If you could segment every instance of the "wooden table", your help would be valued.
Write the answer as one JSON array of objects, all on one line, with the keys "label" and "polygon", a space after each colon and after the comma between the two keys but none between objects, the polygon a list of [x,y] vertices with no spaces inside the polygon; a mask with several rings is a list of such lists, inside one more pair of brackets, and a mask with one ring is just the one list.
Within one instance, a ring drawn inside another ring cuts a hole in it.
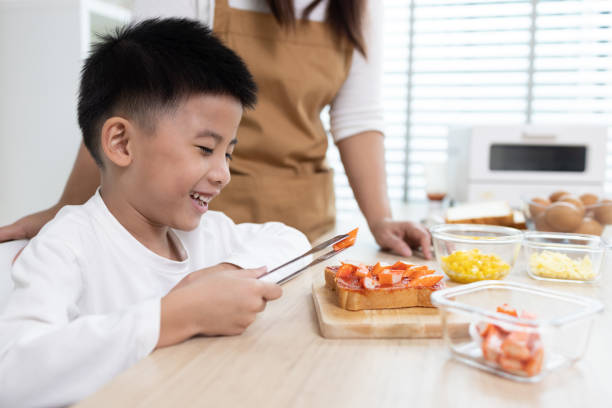
[{"label": "wooden table", "polygon": [[[612,321],[609,309],[612,305],[612,277],[608,261],[602,280],[597,285],[548,284],[530,280],[522,268],[517,268],[507,279],[526,282],[598,298],[604,302],[606,311],[597,319],[585,357],[572,367],[559,369],[536,384],[516,383],[465,365],[450,358],[449,353],[442,339],[353,339],[331,340],[321,337],[313,304],[311,287],[314,279],[321,279],[324,266],[315,266],[284,286],[282,298],[271,303],[246,332],[235,337],[197,338],[176,346],[158,350],[117,377],[95,394],[75,406],[80,407],[181,407],[185,406],[228,407],[390,407],[410,406],[419,407],[612,407],[612,385],[609,378],[612,373]],[[343,254],[345,259],[394,262],[399,257],[379,251],[364,222],[354,220],[339,220],[337,231],[345,232],[357,224],[361,226],[357,244]],[[414,263],[425,263],[420,258],[413,258]],[[434,261],[429,265],[439,268]]]}]

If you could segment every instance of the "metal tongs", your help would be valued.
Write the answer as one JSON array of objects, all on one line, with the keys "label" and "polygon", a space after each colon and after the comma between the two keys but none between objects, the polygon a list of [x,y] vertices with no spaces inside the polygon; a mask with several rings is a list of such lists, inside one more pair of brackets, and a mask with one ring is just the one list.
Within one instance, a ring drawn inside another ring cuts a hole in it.
[{"label": "metal tongs", "polygon": [[[349,234],[342,234],[334,237],[315,246],[311,249],[303,254],[275,268],[260,276],[259,279],[272,273],[288,265],[300,260],[305,257],[320,251],[328,247],[349,237]],[[276,284],[282,284],[296,277],[299,273],[312,266],[328,259],[334,256],[348,248],[348,247],[337,250],[333,249],[321,255],[305,266],[280,279]]]}]

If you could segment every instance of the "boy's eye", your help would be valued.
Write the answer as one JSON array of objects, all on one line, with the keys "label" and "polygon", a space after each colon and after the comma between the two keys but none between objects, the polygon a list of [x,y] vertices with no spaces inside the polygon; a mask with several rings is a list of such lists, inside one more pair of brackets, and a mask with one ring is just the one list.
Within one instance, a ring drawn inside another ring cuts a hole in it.
[{"label": "boy's eye", "polygon": [[211,154],[213,153],[213,149],[208,148],[204,146],[198,146],[199,149],[203,152],[207,154]]},{"label": "boy's eye", "polygon": [[[206,146],[197,146],[201,151],[207,155],[213,154],[213,149],[205,147]],[[233,160],[233,157],[231,153],[226,153],[225,156],[227,160]]]}]

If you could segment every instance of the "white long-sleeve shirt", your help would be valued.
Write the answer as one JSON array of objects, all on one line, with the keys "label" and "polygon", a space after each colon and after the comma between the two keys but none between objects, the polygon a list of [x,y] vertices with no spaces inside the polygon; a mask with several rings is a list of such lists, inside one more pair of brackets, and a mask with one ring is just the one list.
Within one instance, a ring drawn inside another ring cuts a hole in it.
[{"label": "white long-sleeve shirt", "polygon": [[247,268],[267,265],[271,268],[307,250],[310,244],[302,233],[279,223],[253,224],[235,224],[222,213],[211,211],[204,214],[199,227],[189,232],[175,231],[188,255],[184,261],[174,261],[155,254],[134,238],[107,209],[97,192],[88,202],[81,206],[66,206],[26,247],[12,268],[12,276],[15,287],[0,318],[0,407],[62,406],[79,400],[96,390],[116,375],[150,353],[158,342],[161,298],[188,273],[226,261]]},{"label": "white long-sleeve shirt", "polygon": [[[335,142],[362,132],[371,130],[383,132],[382,80],[383,38],[383,1],[368,0],[364,25],[364,40],[367,52],[367,59],[355,50],[347,78],[332,102],[330,108],[330,130]],[[215,0],[134,0],[134,14],[136,19],[156,17],[181,17],[197,19],[213,28]],[[260,12],[270,12],[265,0],[229,0],[229,7]],[[322,0],[308,17],[313,21],[324,21],[329,0]],[[296,16],[300,16],[312,0],[294,0]]]}]

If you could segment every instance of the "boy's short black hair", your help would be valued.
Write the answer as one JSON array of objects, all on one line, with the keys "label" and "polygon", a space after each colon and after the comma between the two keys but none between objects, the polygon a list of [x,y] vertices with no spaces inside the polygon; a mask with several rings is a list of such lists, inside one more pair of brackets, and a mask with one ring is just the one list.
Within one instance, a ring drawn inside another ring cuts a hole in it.
[{"label": "boy's short black hair", "polygon": [[102,37],[86,60],[82,70],[78,106],[78,120],[83,136],[84,143],[98,165],[102,166],[101,154],[99,149],[101,128],[105,120],[117,115],[139,120],[140,124],[154,126],[155,122],[152,114],[161,110],[174,108],[183,99],[198,93],[217,95],[228,95],[236,98],[244,108],[251,108],[256,102],[256,85],[244,62],[233,52],[212,35],[210,29],[194,20],[170,18],[166,19],[150,19],[118,29],[115,33]]}]

